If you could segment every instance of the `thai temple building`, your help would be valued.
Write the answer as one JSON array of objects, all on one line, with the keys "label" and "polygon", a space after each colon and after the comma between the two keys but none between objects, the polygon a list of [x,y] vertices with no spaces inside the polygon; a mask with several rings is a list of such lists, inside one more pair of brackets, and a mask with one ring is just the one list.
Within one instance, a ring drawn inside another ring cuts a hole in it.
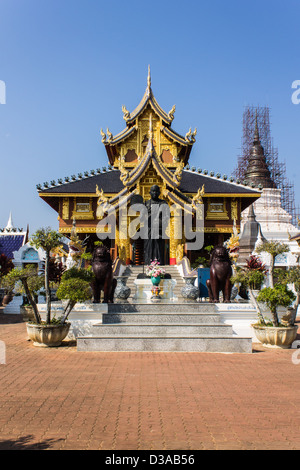
[{"label": "thai temple building", "polygon": [[184,230],[179,237],[175,227],[175,218],[180,216],[183,225],[182,210],[190,212],[193,219],[193,226],[196,226],[196,217],[195,204],[202,204],[204,224],[204,246],[222,244],[229,239],[235,229],[240,230],[244,211],[262,195],[256,181],[249,177],[249,184],[242,183],[219,173],[215,174],[205,169],[209,164],[200,154],[198,158],[200,168],[189,167],[189,159],[195,142],[196,130],[181,134],[173,129],[175,106],[167,113],[160,107],[153,94],[149,69],[146,90],[139,105],[131,112],[122,106],[123,115],[126,125],[124,130],[114,136],[109,130],[101,133],[102,142],[106,150],[108,161],[105,168],[85,172],[37,186],[39,196],[57,212],[60,232],[68,238],[76,224],[76,233],[83,239],[88,238],[88,244],[92,248],[94,242],[98,240],[99,223],[105,216],[105,203],[116,213],[117,220],[115,232],[111,233],[112,227],[108,224],[104,227],[108,237],[103,241],[110,249],[113,260],[118,257],[126,264],[140,265],[144,263],[143,255],[144,251],[144,239],[134,237],[128,231],[125,236],[120,237],[120,218],[125,216],[128,228],[135,216],[128,211],[133,201],[145,201],[150,198],[149,191],[154,184],[160,187],[160,196],[170,207],[175,205],[179,210],[178,214],[171,212],[168,236],[164,243],[164,265],[176,265],[185,255],[192,262],[201,255],[200,251],[188,251]]}]

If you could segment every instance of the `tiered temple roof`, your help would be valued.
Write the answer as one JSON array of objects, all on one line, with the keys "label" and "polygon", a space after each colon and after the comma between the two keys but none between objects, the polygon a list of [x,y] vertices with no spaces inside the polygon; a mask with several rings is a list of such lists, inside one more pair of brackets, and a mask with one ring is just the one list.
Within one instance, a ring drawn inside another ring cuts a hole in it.
[{"label": "tiered temple roof", "polygon": [[[205,232],[216,235],[232,233],[233,225],[239,228],[241,212],[261,196],[261,191],[254,182],[248,185],[231,177],[208,171],[189,167],[188,161],[190,153],[195,142],[196,130],[189,129],[183,136],[172,129],[175,110],[175,106],[168,112],[164,111],[157,102],[153,94],[149,69],[146,90],[140,103],[131,114],[124,105],[122,109],[127,128],[115,136],[107,129],[106,134],[101,130],[102,141],[107,151],[109,166],[101,169],[94,170],[37,186],[39,194],[59,215],[59,229],[62,233],[69,234],[75,219],[77,232],[81,234],[96,233],[97,225],[103,216],[103,208],[106,202],[118,214],[121,207],[130,205],[133,200],[144,201],[148,199],[151,186],[158,185],[161,191],[161,196],[170,206],[174,204],[195,215],[196,204],[203,204]],[[170,239],[170,262],[175,260],[177,247],[185,245],[184,238],[180,239],[171,234]],[[126,262],[131,258],[132,242],[129,237],[126,243]],[[120,245],[116,238],[114,250],[119,251]]]}]

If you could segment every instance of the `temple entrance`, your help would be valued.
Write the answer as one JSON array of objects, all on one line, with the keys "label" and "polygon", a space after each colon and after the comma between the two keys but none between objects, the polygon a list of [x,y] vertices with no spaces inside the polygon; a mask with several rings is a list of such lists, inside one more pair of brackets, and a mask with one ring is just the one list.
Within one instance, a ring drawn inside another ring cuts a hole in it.
[{"label": "temple entrance", "polygon": [[197,264],[201,264],[208,268],[210,260],[210,255],[212,248],[219,245],[223,245],[225,241],[229,239],[232,234],[231,231],[227,233],[205,233],[204,242],[203,247],[199,250],[191,250],[186,252],[186,255],[190,261],[192,265],[196,266]]},{"label": "temple entrance", "polygon": [[132,260],[134,265],[143,265],[144,263],[144,243],[143,239],[139,238],[138,239],[131,241],[132,253]]},{"label": "temple entrance", "polygon": [[[136,265],[143,265],[144,263],[144,240],[140,238],[131,241],[132,259],[133,264]],[[163,247],[164,249],[162,255],[162,259],[163,257],[161,264],[164,265],[169,265],[170,263],[169,252],[169,240],[167,239],[164,243]]]}]

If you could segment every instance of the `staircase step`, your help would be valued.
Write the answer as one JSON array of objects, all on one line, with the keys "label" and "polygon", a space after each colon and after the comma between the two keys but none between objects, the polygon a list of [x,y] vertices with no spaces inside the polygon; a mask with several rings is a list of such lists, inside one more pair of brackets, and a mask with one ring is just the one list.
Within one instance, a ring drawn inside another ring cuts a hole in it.
[{"label": "staircase step", "polygon": [[153,324],[183,324],[181,323],[190,324],[208,324],[215,325],[220,323],[220,319],[219,314],[199,313],[191,312],[193,313],[185,313],[173,312],[169,313],[145,312],[118,312],[113,313],[107,313],[103,314],[102,324],[128,323]]},{"label": "staircase step", "polygon": [[150,313],[156,313],[165,314],[170,312],[171,314],[178,313],[199,313],[197,314],[207,313],[219,315],[216,307],[214,303],[198,302],[173,302],[164,301],[157,303],[147,303],[143,302],[121,303],[116,302],[112,304],[107,304],[107,313],[133,313],[137,312]]},{"label": "staircase step", "polygon": [[117,335],[108,335],[103,337],[97,336],[77,337],[77,347],[78,351],[131,351],[176,352],[182,351],[189,352],[215,352],[238,353],[252,353],[252,342],[251,338],[244,338],[228,335],[222,335],[214,337],[207,335],[190,336],[184,335],[166,335],[162,337],[144,334],[139,336]]},{"label": "staircase step", "polygon": [[191,336],[196,335],[228,335],[232,334],[232,326],[223,323],[209,324],[204,323],[200,324],[175,323],[171,324],[155,323],[117,323],[113,324],[97,324],[93,326],[95,336],[101,335],[136,335],[151,334],[159,336],[166,335],[187,335]]}]

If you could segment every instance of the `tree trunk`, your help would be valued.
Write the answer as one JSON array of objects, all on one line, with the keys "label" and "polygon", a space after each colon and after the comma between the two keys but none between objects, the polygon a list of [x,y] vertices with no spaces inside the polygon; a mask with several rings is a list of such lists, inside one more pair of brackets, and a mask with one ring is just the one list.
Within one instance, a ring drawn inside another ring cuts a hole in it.
[{"label": "tree trunk", "polygon": [[41,323],[41,319],[38,311],[36,303],[34,300],[28,287],[27,280],[23,278],[22,282],[25,292],[29,302],[33,308],[33,310],[35,318],[37,324],[39,324]]},{"label": "tree trunk", "polygon": [[51,295],[49,283],[49,265],[50,253],[46,251],[45,264],[45,282],[46,302],[46,323],[50,325],[51,319]]},{"label": "tree trunk", "polygon": [[69,300],[69,301],[64,311],[64,313],[60,323],[62,324],[66,321],[76,302]]},{"label": "tree trunk", "polygon": [[279,322],[277,312],[276,306],[273,310],[272,308],[271,311],[273,319],[273,323],[275,327],[278,327],[279,326]]},{"label": "tree trunk", "polygon": [[271,254],[271,260],[270,264],[269,277],[270,287],[273,288],[274,288],[274,270],[275,260],[275,256]]},{"label": "tree trunk", "polygon": [[255,306],[260,322],[264,325],[266,324],[262,313],[258,303],[253,293],[251,288],[249,286],[248,290],[250,298],[250,299],[253,303]]}]

